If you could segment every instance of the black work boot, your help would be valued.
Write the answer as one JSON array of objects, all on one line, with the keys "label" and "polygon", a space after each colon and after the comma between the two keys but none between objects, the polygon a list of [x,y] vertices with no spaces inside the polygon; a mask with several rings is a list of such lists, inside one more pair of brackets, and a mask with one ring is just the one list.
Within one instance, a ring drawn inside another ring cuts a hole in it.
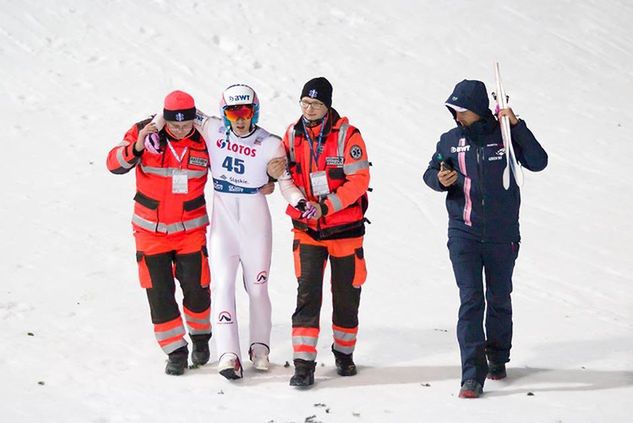
[{"label": "black work boot", "polygon": [[315,361],[310,361],[299,359],[295,359],[294,362],[295,369],[295,373],[290,380],[290,386],[302,387],[306,387],[310,386],[314,384],[314,375],[316,363]]},{"label": "black work boot", "polygon": [[352,376],[357,374],[357,369],[355,364],[353,360],[353,354],[345,354],[334,349],[334,346],[332,346],[332,351],[335,357],[335,362],[337,370],[337,374],[341,376]]},{"label": "black work boot", "polygon": [[489,363],[489,368],[487,376],[488,379],[494,380],[498,380],[503,379],[507,376],[505,363]]},{"label": "black work boot", "polygon": [[464,381],[458,394],[459,398],[468,398],[466,399],[479,398],[483,393],[483,389],[481,384],[475,380],[470,379],[465,381]]},{"label": "black work boot", "polygon": [[188,363],[188,350],[187,346],[183,346],[168,354],[168,361],[165,369],[165,373],[169,375],[183,375]]},{"label": "black work boot", "polygon": [[211,334],[204,334],[200,335],[190,335],[193,345],[191,356],[191,359],[194,366],[200,366],[205,364],[210,360],[209,339],[211,338]]}]

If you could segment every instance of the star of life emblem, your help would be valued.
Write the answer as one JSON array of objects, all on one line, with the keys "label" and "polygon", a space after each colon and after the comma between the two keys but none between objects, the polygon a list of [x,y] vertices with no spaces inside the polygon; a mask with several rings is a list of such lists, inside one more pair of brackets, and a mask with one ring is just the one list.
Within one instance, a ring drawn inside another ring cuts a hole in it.
[{"label": "star of life emblem", "polygon": [[318,94],[317,90],[315,89],[313,89],[309,91],[308,95],[312,98],[316,98]]},{"label": "star of life emblem", "polygon": [[350,155],[353,159],[357,160],[361,158],[362,154],[362,149],[357,145],[353,145],[350,150]]},{"label": "star of life emblem", "polygon": [[177,121],[179,122],[184,121],[184,114],[180,112],[175,115],[176,122]]}]

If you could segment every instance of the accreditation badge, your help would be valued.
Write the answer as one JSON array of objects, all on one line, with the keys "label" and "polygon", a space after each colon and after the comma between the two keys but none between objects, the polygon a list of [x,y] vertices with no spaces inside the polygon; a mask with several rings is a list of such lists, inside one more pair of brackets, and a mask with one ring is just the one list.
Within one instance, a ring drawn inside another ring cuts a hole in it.
[{"label": "accreditation badge", "polygon": [[172,194],[188,194],[188,175],[184,172],[180,170],[175,170],[172,176]]},{"label": "accreditation badge", "polygon": [[325,171],[310,172],[310,178],[312,187],[312,191],[313,195],[318,196],[324,196],[329,194],[330,190],[328,184],[326,173]]}]

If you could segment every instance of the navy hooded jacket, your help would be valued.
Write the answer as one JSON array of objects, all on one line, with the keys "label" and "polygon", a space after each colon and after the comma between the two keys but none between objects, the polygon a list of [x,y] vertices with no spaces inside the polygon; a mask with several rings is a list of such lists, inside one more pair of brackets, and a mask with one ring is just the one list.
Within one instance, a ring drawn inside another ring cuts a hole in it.
[{"label": "navy hooded jacket", "polygon": [[[510,178],[510,186],[508,190],[503,188],[502,177],[506,162],[504,148],[499,124],[488,107],[489,101],[485,85],[479,81],[465,80],[457,84],[446,103],[470,110],[478,114],[482,118],[468,127],[457,126],[441,136],[433,156],[423,177],[426,184],[434,190],[447,192],[446,205],[449,216],[448,237],[460,237],[486,242],[520,242],[519,223],[520,191],[513,177]],[[511,130],[512,142],[517,161],[526,169],[533,171],[543,170],[547,166],[548,158],[547,154],[521,119]],[[442,160],[458,172],[458,180],[449,187],[442,186],[437,177]],[[455,111],[447,105],[454,118]]]}]

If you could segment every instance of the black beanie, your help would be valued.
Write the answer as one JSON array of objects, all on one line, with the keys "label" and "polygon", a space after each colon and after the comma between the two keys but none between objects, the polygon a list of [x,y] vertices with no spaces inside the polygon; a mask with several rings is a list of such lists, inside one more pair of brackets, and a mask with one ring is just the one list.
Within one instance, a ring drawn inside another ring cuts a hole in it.
[{"label": "black beanie", "polygon": [[313,98],[318,100],[325,104],[330,109],[332,102],[332,94],[333,88],[329,81],[324,77],[318,77],[312,79],[305,84],[302,90],[300,98],[301,99],[305,97]]}]

